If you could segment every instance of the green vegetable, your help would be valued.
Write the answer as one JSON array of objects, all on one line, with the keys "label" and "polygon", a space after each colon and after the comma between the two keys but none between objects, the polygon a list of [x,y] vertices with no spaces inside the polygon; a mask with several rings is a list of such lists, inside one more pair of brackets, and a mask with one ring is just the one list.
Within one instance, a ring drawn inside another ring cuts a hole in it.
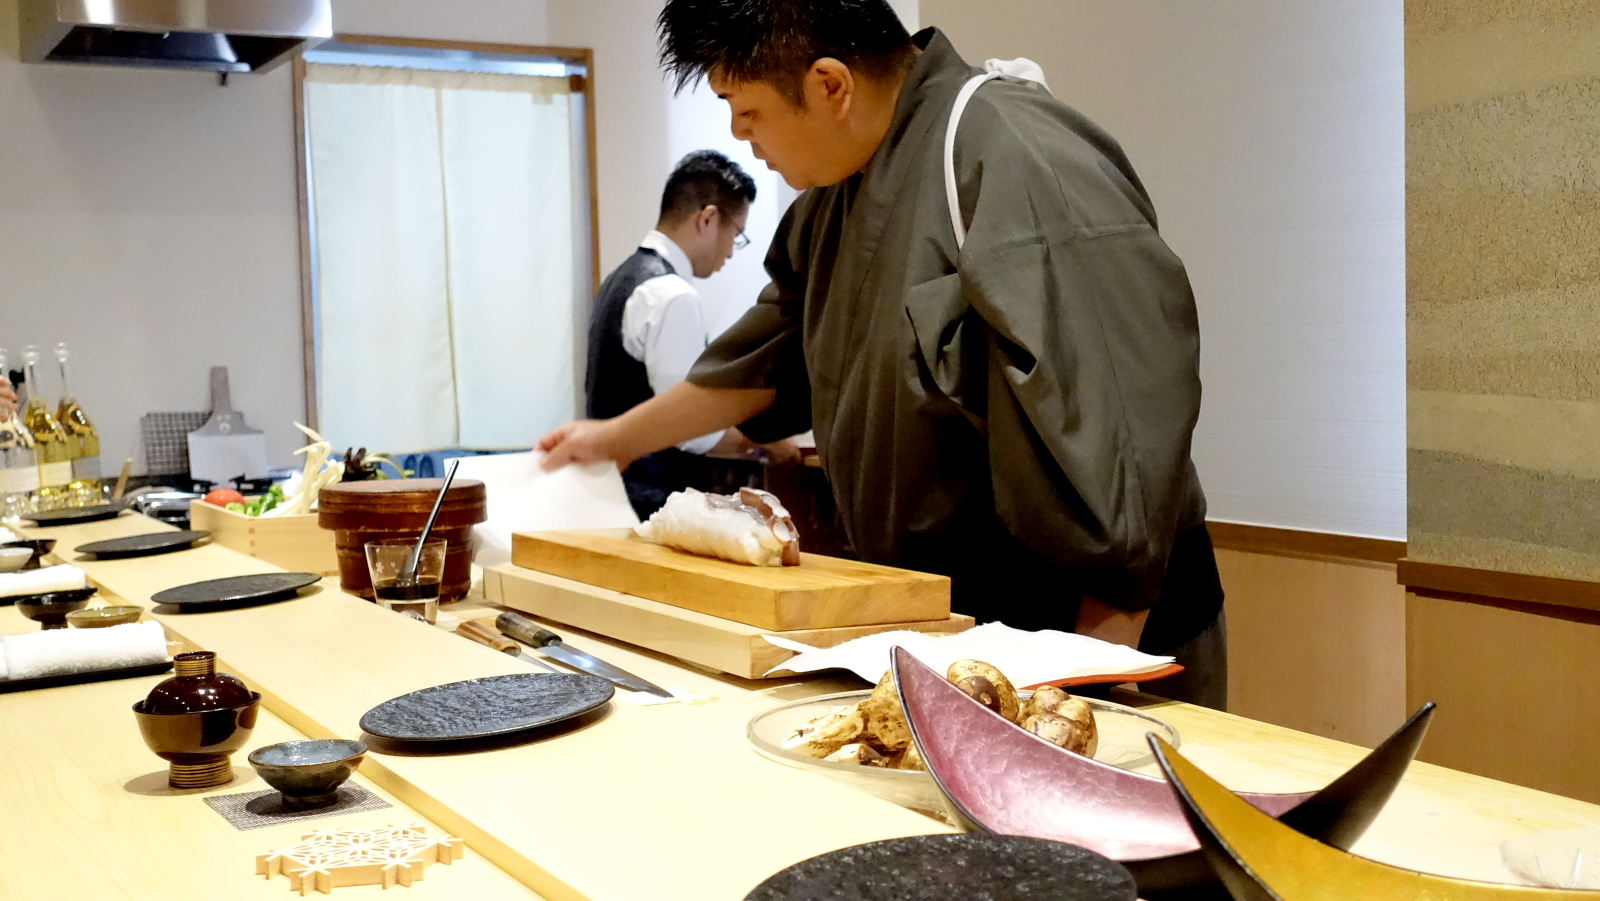
[{"label": "green vegetable", "polygon": [[246,505],[235,502],[226,505],[225,509],[238,513],[243,513],[249,515]]}]

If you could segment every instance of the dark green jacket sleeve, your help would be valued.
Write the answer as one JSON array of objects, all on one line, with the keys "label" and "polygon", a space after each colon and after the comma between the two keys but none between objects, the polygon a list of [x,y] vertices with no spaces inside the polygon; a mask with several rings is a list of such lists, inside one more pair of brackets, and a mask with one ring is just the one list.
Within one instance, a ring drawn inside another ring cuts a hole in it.
[{"label": "dark green jacket sleeve", "polygon": [[689,382],[707,388],[774,388],[777,393],[775,405],[739,427],[753,442],[773,441],[807,431],[811,426],[810,390],[801,341],[805,287],[803,228],[799,225],[808,206],[805,196],[794,202],[779,224],[764,264],[771,279],[754,304],[732,327],[712,341],[686,377]]},{"label": "dark green jacket sleeve", "polygon": [[959,181],[970,233],[957,263],[962,312],[974,326],[940,363],[951,385],[982,386],[995,509],[1009,531],[1032,552],[1081,574],[1088,593],[1123,609],[1146,609],[1157,600],[1174,535],[1192,513],[1197,485],[1189,450],[1200,403],[1198,323],[1184,267],[1156,231],[1148,201],[1116,144],[1066,108],[1009,86],[970,106],[960,133],[971,136]]}]

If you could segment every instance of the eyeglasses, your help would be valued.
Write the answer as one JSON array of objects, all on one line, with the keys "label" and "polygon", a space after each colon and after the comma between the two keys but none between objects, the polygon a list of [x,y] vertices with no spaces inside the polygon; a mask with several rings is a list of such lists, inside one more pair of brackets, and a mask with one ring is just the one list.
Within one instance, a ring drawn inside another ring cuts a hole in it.
[{"label": "eyeglasses", "polygon": [[736,235],[733,243],[733,247],[735,251],[741,250],[750,245],[750,240],[743,231]]}]

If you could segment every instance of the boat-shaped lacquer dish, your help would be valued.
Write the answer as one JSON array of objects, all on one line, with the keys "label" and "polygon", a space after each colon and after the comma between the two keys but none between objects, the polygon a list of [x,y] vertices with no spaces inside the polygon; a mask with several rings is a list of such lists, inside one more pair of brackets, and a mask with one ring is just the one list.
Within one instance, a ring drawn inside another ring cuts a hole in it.
[{"label": "boat-shaped lacquer dish", "polygon": [[1597,901],[1600,891],[1550,889],[1470,881],[1412,871],[1363,858],[1306,835],[1265,814],[1221,785],[1153,735],[1150,743],[1180,802],[1206,857],[1235,901],[1353,901],[1371,899],[1404,899],[1408,901]]},{"label": "boat-shaped lacquer dish", "polygon": [[[1084,847],[1124,864],[1133,873],[1145,900],[1193,895],[1193,888],[1215,884],[1217,876],[1200,851],[1200,844],[1171,785],[1164,778],[1136,773],[1090,759],[1040,739],[980,704],[901,648],[893,649],[891,665],[914,742],[957,823],[971,829],[1054,840]],[[1316,793],[1239,793],[1243,801],[1299,831],[1337,847],[1348,848],[1358,840],[1384,806],[1418,750],[1434,709],[1432,703],[1423,706],[1405,725],[1334,782]]]}]

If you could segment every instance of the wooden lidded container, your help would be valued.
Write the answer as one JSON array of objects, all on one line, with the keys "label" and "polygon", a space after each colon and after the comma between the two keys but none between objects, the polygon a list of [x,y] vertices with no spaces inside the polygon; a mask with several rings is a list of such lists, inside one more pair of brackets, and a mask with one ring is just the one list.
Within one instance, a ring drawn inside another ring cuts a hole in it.
[{"label": "wooden lidded container", "polygon": [[[334,531],[342,590],[370,600],[374,598],[364,548],[366,543],[377,540],[419,537],[444,480],[430,479],[376,480],[339,483],[322,488],[318,499],[320,527]],[[467,593],[471,583],[471,564],[475,548],[471,527],[486,520],[486,490],[481,480],[455,479],[435,521],[432,537],[448,541],[440,601],[452,601]]]}]

